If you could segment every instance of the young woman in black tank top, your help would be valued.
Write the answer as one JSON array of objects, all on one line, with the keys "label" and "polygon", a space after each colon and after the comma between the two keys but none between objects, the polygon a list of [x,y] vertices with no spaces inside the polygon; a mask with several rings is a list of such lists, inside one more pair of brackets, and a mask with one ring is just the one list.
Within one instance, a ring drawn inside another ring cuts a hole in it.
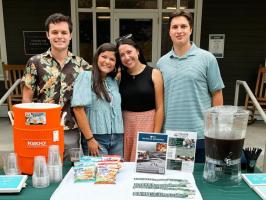
[{"label": "young woman in black tank top", "polygon": [[163,79],[160,71],[149,66],[147,64],[141,50],[135,42],[130,38],[122,37],[117,39],[117,47],[119,52],[120,58],[119,62],[122,68],[120,86],[120,90],[122,101],[122,106],[124,125],[125,130],[124,137],[124,157],[125,161],[135,161],[136,151],[137,132],[161,132],[164,117],[163,98]]}]

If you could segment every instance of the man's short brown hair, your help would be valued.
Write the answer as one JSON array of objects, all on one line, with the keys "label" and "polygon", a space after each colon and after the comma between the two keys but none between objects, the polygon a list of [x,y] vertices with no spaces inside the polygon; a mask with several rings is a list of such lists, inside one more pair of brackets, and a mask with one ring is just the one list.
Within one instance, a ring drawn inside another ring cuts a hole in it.
[{"label": "man's short brown hair", "polygon": [[187,11],[181,10],[179,11],[178,11],[171,13],[168,24],[169,25],[169,29],[170,29],[171,23],[173,18],[182,16],[186,18],[188,21],[191,28],[193,28],[193,18],[191,13]]},{"label": "man's short brown hair", "polygon": [[72,33],[72,25],[73,27],[71,20],[69,16],[66,16],[60,13],[55,13],[51,15],[46,19],[45,24],[45,28],[48,33],[49,31],[49,26],[50,24],[54,24],[62,22],[64,22],[68,23],[68,25],[70,33]]}]

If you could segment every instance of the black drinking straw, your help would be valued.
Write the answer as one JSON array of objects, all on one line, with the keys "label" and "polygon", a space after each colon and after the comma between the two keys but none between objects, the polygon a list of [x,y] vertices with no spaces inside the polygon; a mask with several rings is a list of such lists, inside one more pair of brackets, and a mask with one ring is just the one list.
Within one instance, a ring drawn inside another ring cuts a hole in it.
[{"label": "black drinking straw", "polygon": [[253,148],[250,147],[243,149],[244,154],[246,158],[247,164],[247,172],[250,173],[254,172],[255,167],[256,163],[257,160],[259,156],[262,151],[262,149],[260,148]]}]

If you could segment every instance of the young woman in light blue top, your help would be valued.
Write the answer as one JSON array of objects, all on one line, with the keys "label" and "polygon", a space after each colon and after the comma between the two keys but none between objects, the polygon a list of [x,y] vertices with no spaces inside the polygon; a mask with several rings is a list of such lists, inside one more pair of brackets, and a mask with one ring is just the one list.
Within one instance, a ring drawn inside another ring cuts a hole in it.
[{"label": "young woman in light blue top", "polygon": [[116,67],[116,56],[117,58],[116,47],[110,43],[103,43],[97,50],[94,56],[92,72],[88,71],[82,72],[77,78],[74,85],[72,104],[73,109],[77,122],[82,133],[83,133],[81,142],[84,154],[89,154],[93,156],[112,154],[117,154],[123,156],[123,124],[121,108],[121,99],[117,81],[115,78],[117,70]]}]

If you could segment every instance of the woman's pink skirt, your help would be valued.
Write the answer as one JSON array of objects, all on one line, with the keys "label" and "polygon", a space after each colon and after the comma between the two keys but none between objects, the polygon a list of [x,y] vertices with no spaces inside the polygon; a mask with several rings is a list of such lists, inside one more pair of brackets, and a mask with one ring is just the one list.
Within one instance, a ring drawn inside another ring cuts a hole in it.
[{"label": "woman's pink skirt", "polygon": [[153,132],[154,126],[154,124],[155,110],[149,110],[151,111],[139,112],[123,111],[124,129],[124,160],[127,162],[134,162],[136,159],[136,154],[137,134],[139,132]]}]

